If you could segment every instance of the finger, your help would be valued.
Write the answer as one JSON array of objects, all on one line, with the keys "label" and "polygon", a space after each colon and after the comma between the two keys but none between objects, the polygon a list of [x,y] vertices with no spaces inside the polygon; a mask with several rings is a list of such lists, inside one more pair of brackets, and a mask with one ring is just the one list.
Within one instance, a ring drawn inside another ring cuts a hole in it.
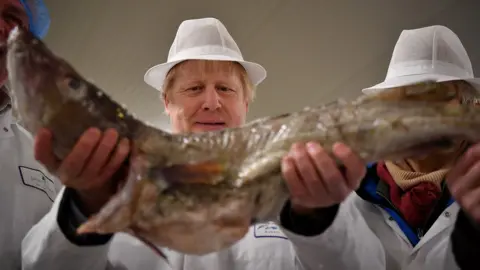
[{"label": "finger", "polygon": [[307,147],[309,154],[317,169],[320,175],[321,180],[323,187],[328,193],[331,198],[337,202],[342,200],[348,195],[350,191],[347,185],[347,181],[340,172],[336,163],[330,156],[321,146],[316,143],[308,143]]},{"label": "finger", "polygon": [[465,175],[457,179],[453,179],[448,183],[451,194],[456,198],[461,198],[464,194],[468,193],[473,189],[480,187],[480,162],[477,162]]},{"label": "finger", "polygon": [[55,156],[53,152],[53,146],[52,139],[53,137],[51,133],[48,129],[42,128],[37,133],[35,137],[34,144],[34,158],[41,163],[51,172],[56,171],[60,163]]},{"label": "finger", "polygon": [[76,177],[80,174],[84,167],[87,160],[93,152],[101,137],[101,131],[96,128],[91,128],[85,131],[69,154],[64,160],[60,166],[58,172],[61,177],[67,178],[71,178]]},{"label": "finger", "polygon": [[101,175],[100,174],[100,179],[110,179],[114,173],[118,171],[121,166],[128,156],[130,152],[130,142],[127,138],[123,138],[118,145],[113,154],[110,160],[103,169]]},{"label": "finger", "polygon": [[93,178],[100,174],[100,170],[106,165],[112,152],[115,149],[117,142],[119,136],[117,131],[114,129],[109,129],[105,131],[102,138],[98,144],[85,168],[82,172],[82,176],[89,177]]},{"label": "finger", "polygon": [[321,179],[320,175],[315,167],[315,163],[314,163],[306,149],[304,144],[293,144],[291,151],[291,156],[293,159],[297,173],[300,177],[300,181],[303,182],[303,186],[307,189],[306,191],[309,196],[315,196],[318,191],[324,189]]},{"label": "finger", "polygon": [[480,221],[480,187],[477,187],[477,188],[464,195],[460,198],[459,197],[459,202],[462,207],[467,214],[472,218],[478,222]]},{"label": "finger", "polygon": [[476,144],[478,145],[471,146],[461,157],[456,163],[454,167],[449,171],[447,179],[447,182],[451,181],[455,181],[455,179],[459,178],[465,174],[466,174],[469,169],[476,161],[480,159],[480,144]]},{"label": "finger", "polygon": [[290,156],[286,156],[282,161],[282,165],[281,167],[282,173],[290,193],[292,200],[296,200],[300,198],[308,197],[307,189],[304,185],[302,181],[295,168],[295,163]]},{"label": "finger", "polygon": [[356,190],[359,186],[366,173],[366,167],[364,161],[353,152],[351,148],[342,143],[335,143],[332,148],[334,155],[343,163],[345,171],[344,174],[346,178],[348,187],[352,190]]}]

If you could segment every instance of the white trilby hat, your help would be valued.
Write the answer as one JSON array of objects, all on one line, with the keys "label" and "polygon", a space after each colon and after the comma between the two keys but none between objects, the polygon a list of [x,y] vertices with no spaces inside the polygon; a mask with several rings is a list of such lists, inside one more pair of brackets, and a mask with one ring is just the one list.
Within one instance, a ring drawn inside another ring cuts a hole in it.
[{"label": "white trilby hat", "polygon": [[232,61],[237,62],[244,67],[251,81],[255,86],[262,82],[266,77],[266,70],[260,65],[256,63],[245,61],[239,48],[234,40],[222,22],[214,18],[201,18],[182,21],[178,29],[176,35],[169,52],[167,62],[153,66],[144,74],[144,80],[147,84],[160,91],[161,91],[166,76],[171,68],[182,61],[189,60],[209,60]]},{"label": "white trilby hat", "polygon": [[447,27],[438,25],[408,30],[403,30],[395,46],[385,80],[378,84],[362,90],[363,94],[373,94],[381,91],[387,88],[412,84],[425,81],[446,81],[462,79],[471,83],[478,89],[480,89],[480,78],[474,78],[472,66],[468,55],[462,43],[456,34]]}]

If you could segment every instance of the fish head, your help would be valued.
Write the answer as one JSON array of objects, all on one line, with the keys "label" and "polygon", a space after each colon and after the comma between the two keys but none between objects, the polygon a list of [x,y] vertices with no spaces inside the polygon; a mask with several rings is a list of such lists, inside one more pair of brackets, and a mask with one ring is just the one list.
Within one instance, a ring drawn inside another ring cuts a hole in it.
[{"label": "fish head", "polygon": [[68,63],[56,56],[47,48],[45,44],[38,39],[29,31],[19,27],[15,27],[10,33],[7,44],[7,65],[9,76],[10,90],[14,107],[22,122],[32,131],[37,129],[40,125],[44,125],[46,120],[51,116],[62,110],[66,103],[73,101],[77,102],[87,98],[89,89],[89,85],[81,77]]},{"label": "fish head", "polygon": [[73,147],[78,139],[88,128],[95,127],[104,130],[111,128],[116,129],[121,137],[130,137],[141,123],[132,114],[128,113],[126,107],[116,102],[106,93],[80,75],[68,62],[61,57],[56,55],[40,40],[27,30],[17,27],[10,32],[7,44],[7,66],[10,85],[9,89],[13,107],[20,123],[29,133],[36,134],[40,128],[47,128],[53,133],[54,151],[59,159],[63,158]]}]

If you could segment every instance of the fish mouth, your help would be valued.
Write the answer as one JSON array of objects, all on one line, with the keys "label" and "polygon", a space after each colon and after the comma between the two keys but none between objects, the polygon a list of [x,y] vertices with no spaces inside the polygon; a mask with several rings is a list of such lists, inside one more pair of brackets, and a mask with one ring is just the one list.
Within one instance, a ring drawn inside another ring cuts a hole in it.
[{"label": "fish mouth", "polygon": [[9,34],[7,40],[6,44],[2,44],[3,49],[2,52],[6,54],[9,52],[13,51],[16,53],[25,51],[27,45],[32,43],[33,36],[31,37],[29,36],[29,32],[22,29],[17,26],[12,29]]},{"label": "fish mouth", "polygon": [[19,112],[19,117],[24,119],[25,124],[30,129],[36,129],[40,118],[44,113],[44,107],[45,98],[43,95],[41,84],[43,81],[44,75],[51,71],[50,64],[46,65],[48,61],[45,57],[43,46],[35,37],[32,33],[25,29],[17,26],[10,31],[6,44],[0,45],[4,49],[6,49],[6,53],[4,61],[6,74],[8,76],[10,87],[9,93],[15,108]]},{"label": "fish mouth", "polygon": [[0,52],[5,55],[6,65],[5,65],[8,70],[12,72],[16,75],[25,75],[31,67],[33,63],[30,63],[32,58],[30,54],[28,49],[31,45],[32,41],[27,32],[15,26],[11,31],[8,37],[6,45],[2,46],[5,51]]},{"label": "fish mouth", "polygon": [[41,42],[29,31],[23,28],[17,26],[10,31],[4,51],[0,51],[6,55],[12,55],[16,58],[19,58],[27,60],[29,65],[34,64],[40,65],[44,65],[53,59],[57,59],[53,53],[47,49],[45,45]]},{"label": "fish mouth", "polygon": [[31,32],[23,28],[17,26],[11,30],[8,37],[6,47],[6,68],[8,71],[8,75],[13,83],[18,83],[23,82],[26,87],[26,91],[29,91],[29,95],[35,96],[37,87],[41,81],[42,74],[39,74],[39,71],[43,72],[51,72],[54,68],[51,57],[48,50],[45,47]]}]

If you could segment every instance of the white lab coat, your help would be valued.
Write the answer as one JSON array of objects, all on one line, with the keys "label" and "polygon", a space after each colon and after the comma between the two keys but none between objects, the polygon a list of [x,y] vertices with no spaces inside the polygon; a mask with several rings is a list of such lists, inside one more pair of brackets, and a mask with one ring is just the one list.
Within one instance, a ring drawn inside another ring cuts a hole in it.
[{"label": "white lab coat", "polygon": [[1,175],[0,186],[0,269],[8,270],[21,268],[21,244],[22,240],[30,228],[39,221],[50,209],[60,187],[59,183],[47,173],[43,166],[35,161],[33,153],[33,142],[29,134],[20,126],[15,121],[11,113],[11,109],[6,109],[0,116],[0,153],[1,153],[0,168]]}]

